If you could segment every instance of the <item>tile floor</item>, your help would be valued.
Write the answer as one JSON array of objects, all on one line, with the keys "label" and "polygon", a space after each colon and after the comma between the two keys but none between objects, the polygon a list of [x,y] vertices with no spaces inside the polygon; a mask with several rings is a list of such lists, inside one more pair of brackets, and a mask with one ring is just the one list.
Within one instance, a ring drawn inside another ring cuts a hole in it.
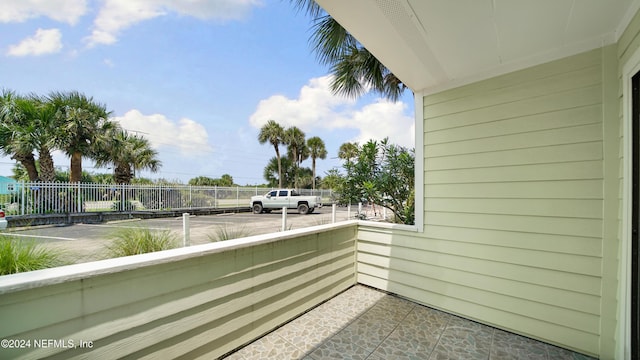
[{"label": "tile floor", "polygon": [[272,332],[227,356],[226,360],[287,359],[318,360],[323,359],[363,359],[376,360],[399,359],[425,359],[434,360],[457,359],[523,360],[528,359],[536,360],[593,359],[583,355],[484,325],[420,305],[362,285],[357,285]]}]

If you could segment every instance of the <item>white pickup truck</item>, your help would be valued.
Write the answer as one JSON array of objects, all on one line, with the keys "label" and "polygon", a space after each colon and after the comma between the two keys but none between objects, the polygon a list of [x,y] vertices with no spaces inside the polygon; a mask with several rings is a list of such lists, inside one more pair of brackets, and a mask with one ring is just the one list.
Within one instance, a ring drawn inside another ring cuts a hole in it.
[{"label": "white pickup truck", "polygon": [[317,208],[322,207],[321,200],[319,196],[301,196],[296,190],[282,189],[273,190],[262,196],[251,196],[250,206],[254,214],[259,214],[263,212],[269,212],[286,207],[290,209],[297,209],[299,214],[308,214],[313,212]]}]

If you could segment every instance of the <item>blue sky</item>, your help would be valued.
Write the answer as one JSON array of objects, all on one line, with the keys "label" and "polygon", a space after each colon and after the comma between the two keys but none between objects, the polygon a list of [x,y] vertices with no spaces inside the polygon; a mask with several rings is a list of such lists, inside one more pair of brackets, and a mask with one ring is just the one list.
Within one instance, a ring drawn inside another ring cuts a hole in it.
[{"label": "blue sky", "polygon": [[[317,175],[341,164],[336,157],[340,143],[390,137],[391,142],[413,148],[413,99],[410,91],[396,104],[370,94],[357,101],[332,95],[328,89],[328,69],[317,62],[309,47],[310,20],[305,14],[297,13],[287,0],[3,0],[0,5],[0,87],[24,94],[32,92],[43,95],[53,91],[78,90],[106,105],[113,117],[126,129],[147,137],[158,152],[163,165],[158,173],[143,172],[140,176],[185,181],[197,176],[219,177],[229,173],[238,184],[261,184],[264,166],[275,153],[271,146],[258,144],[257,137],[260,127],[271,118],[286,126],[299,126],[308,137],[319,136],[325,141],[329,156],[317,164]],[[0,157],[0,175],[11,175],[12,159]],[[66,170],[69,162],[65,155],[57,153],[54,158],[56,166]],[[108,172],[85,160],[84,169],[90,172]],[[302,164],[311,167],[311,159]]]}]

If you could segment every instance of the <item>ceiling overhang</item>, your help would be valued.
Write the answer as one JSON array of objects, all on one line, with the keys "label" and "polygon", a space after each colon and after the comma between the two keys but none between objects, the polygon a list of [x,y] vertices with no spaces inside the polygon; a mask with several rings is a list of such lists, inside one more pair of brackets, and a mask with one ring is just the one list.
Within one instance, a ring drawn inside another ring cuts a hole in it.
[{"label": "ceiling overhang", "polygon": [[524,68],[615,43],[639,8],[640,0],[413,0],[316,0],[324,9],[352,34],[389,69],[414,91],[433,92]]}]

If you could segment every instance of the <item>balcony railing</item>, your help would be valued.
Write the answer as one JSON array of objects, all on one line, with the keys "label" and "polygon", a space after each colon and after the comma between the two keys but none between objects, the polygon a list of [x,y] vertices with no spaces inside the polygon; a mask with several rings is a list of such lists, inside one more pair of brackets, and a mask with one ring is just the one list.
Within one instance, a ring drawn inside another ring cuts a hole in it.
[{"label": "balcony railing", "polygon": [[160,252],[11,275],[0,277],[0,337],[3,341],[0,358],[117,358],[127,356],[138,358],[194,358],[200,356],[212,358],[222,355],[266,333],[356,283],[355,264],[357,221],[340,223]]}]

